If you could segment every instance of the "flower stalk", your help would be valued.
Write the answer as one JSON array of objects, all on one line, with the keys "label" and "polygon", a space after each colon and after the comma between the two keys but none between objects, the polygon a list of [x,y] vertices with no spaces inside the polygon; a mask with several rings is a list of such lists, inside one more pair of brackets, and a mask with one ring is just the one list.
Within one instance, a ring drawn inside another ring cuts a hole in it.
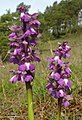
[{"label": "flower stalk", "polygon": [[33,98],[32,91],[32,87],[30,82],[26,82],[26,90],[28,103],[28,119],[30,120],[34,120],[34,116],[33,107]]},{"label": "flower stalk", "polygon": [[61,108],[62,102],[62,98],[58,98],[58,114],[56,120],[60,120],[61,114]]}]

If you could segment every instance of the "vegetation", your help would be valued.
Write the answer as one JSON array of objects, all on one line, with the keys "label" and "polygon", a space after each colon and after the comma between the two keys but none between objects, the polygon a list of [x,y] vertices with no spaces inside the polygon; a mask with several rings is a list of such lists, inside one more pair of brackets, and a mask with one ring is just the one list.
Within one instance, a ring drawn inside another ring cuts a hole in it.
[{"label": "vegetation", "polygon": [[[47,61],[47,57],[50,56],[54,56],[51,54],[51,50],[55,48],[57,48],[57,42],[60,40],[56,40],[54,41],[48,41],[46,44],[46,41],[43,45],[43,42],[39,41],[39,48],[41,52],[40,57],[41,57],[41,61],[40,64],[36,63],[36,69],[37,67],[36,73],[35,80],[33,84],[34,103],[34,110],[35,118],[38,120],[54,120],[56,116],[57,112],[57,101],[52,97],[49,98],[48,95],[49,94],[46,89],[45,87],[47,83],[48,71],[47,67],[49,63]],[[16,69],[17,66],[7,63],[6,64],[5,62],[4,67],[0,68],[0,102],[0,119],[13,119],[13,118],[17,120],[26,120],[27,114],[27,102],[25,98],[26,98],[25,85],[24,85],[19,82],[15,84],[13,84],[9,83],[9,79],[11,78],[11,74],[9,74],[9,70],[13,69],[12,68]],[[72,63],[71,68],[73,72],[72,73],[72,78],[71,78],[73,82],[72,90],[73,96],[73,101],[72,99],[70,106],[65,110],[66,109],[62,108],[61,120],[81,120],[82,116],[82,105],[81,107],[82,101],[81,99],[82,95],[82,66],[81,68],[82,60],[82,53],[81,49],[82,49],[81,41],[82,35],[73,35],[75,36],[65,38],[65,39],[60,39],[62,43],[66,38],[67,39],[72,49],[70,53],[71,55],[71,61]],[[55,114],[54,112],[55,110]]]},{"label": "vegetation", "polygon": [[[39,12],[39,16],[38,18],[41,23],[40,32],[42,35],[42,39],[40,39],[44,42],[50,40],[48,39],[53,39],[54,41],[54,39],[66,36],[69,34],[74,34],[81,30],[82,30],[82,27],[80,26],[78,26],[78,14],[79,12],[82,8],[82,0],[61,0],[61,2],[60,3],[54,2],[52,6],[47,6],[44,13]],[[9,27],[9,26],[16,24],[16,25],[20,24],[19,17],[19,15],[17,11],[12,13],[11,12],[10,10],[7,10],[7,13],[2,15],[0,18],[0,54],[2,58],[3,59],[7,53],[8,52],[8,48],[10,41],[8,40],[8,36],[10,32]],[[29,5],[25,5],[27,9],[28,10],[29,10],[31,6]],[[18,6],[23,5],[25,4],[23,2],[18,5]]]},{"label": "vegetation", "polygon": [[59,38],[63,35],[67,34],[68,33],[76,33],[78,30],[78,14],[81,9],[82,5],[82,0],[62,0],[59,4],[56,2],[54,2],[52,6],[46,8],[46,9],[42,17],[44,17],[44,22],[43,21],[41,22],[46,24],[44,24],[44,30],[42,25],[42,31],[50,31],[52,33],[53,37],[55,37]]},{"label": "vegetation", "polygon": [[[53,120],[56,118],[57,110],[57,102],[53,97],[49,98],[48,96],[48,92],[45,87],[47,83],[47,76],[49,72],[47,68],[48,64],[47,57],[49,56],[53,56],[52,50],[56,48],[57,48],[57,44],[60,40],[62,42],[66,40],[67,40],[72,49],[71,52],[71,60],[72,64],[71,66],[72,72],[73,70],[71,79],[73,82],[72,91],[73,95],[73,99],[71,102],[70,106],[66,109],[62,108],[61,119],[62,120],[81,120],[82,118],[82,50],[81,52],[82,46],[82,34],[81,36],[82,27],[77,25],[78,18],[78,14],[81,9],[82,5],[82,0],[62,0],[59,4],[55,1],[52,6],[46,8],[44,13],[39,12],[39,16],[38,18],[42,25],[41,24],[40,30],[41,36],[37,42],[38,42],[38,48],[36,49],[40,49],[40,56],[41,60],[40,64],[35,63],[36,65],[36,73],[35,80],[33,84],[34,103],[34,109],[35,119],[38,120]],[[11,74],[9,72],[12,68],[16,69],[17,67],[18,66],[8,63],[7,58],[9,48],[8,47],[10,43],[8,39],[8,35],[10,34],[9,26],[13,25],[12,24],[12,23],[17,25],[21,22],[18,20],[19,16],[18,12],[11,13],[10,10],[7,10],[7,13],[1,16],[0,19],[0,57],[2,57],[2,60],[5,61],[4,65],[0,64],[1,65],[0,70],[0,102],[0,119],[3,120],[8,120],[12,119],[19,120],[27,120],[27,102],[25,98],[26,97],[25,86],[19,82],[20,83],[13,84],[9,83],[9,79],[11,78]],[[27,6],[28,11],[30,7],[29,5],[28,5]],[[25,3],[20,3],[23,4]]]}]

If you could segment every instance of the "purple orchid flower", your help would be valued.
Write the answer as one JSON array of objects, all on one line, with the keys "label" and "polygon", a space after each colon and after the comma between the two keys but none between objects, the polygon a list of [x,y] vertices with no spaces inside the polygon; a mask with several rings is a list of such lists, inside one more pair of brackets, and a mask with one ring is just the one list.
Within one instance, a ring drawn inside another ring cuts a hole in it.
[{"label": "purple orchid flower", "polygon": [[40,26],[40,22],[37,20],[35,19],[39,16],[38,15],[37,13],[32,14],[32,15],[26,12],[26,8],[24,6],[20,6],[16,9],[20,12],[20,20],[22,24],[18,26],[15,25],[10,27],[10,29],[12,32],[8,37],[11,42],[10,47],[11,54],[10,58],[10,62],[13,62],[14,64],[18,64],[18,72],[12,73],[15,75],[10,79],[10,83],[11,82],[13,83],[17,81],[26,82],[33,81],[34,77],[35,70],[35,66],[32,64],[31,63],[31,62],[36,61],[40,61],[39,57],[37,55],[36,50],[31,49],[34,47],[31,48],[31,46],[35,46],[37,45],[36,41],[38,34],[39,34],[38,29]]},{"label": "purple orchid flower", "polygon": [[71,48],[67,45],[68,43],[69,42],[64,42],[61,44],[62,43],[58,43],[59,47],[57,50],[53,50],[53,53],[55,53],[55,56],[52,58],[48,58],[48,59],[50,63],[48,67],[50,71],[51,70],[50,76],[49,78],[49,82],[47,86],[46,87],[49,91],[50,92],[50,96],[52,96],[59,99],[62,99],[62,103],[66,108],[69,104],[69,100],[73,99],[72,98],[71,91],[72,81],[68,79],[72,76],[71,75],[72,71],[71,70],[69,67],[70,63],[69,62],[65,62],[64,59],[69,58],[70,58],[69,50],[70,52]]},{"label": "purple orchid flower", "polygon": [[23,82],[29,82],[33,81],[35,72],[35,68],[34,64],[31,64],[26,62],[26,63],[23,64],[18,67],[18,71],[15,72],[14,70],[14,74],[15,74],[10,80],[10,82],[15,83],[17,80]]}]

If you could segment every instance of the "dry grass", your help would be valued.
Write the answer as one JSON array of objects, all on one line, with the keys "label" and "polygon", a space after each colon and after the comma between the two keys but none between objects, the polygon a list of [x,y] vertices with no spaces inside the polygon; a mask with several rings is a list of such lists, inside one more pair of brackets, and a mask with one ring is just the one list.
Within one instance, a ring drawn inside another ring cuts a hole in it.
[{"label": "dry grass", "polygon": [[[57,110],[57,100],[48,97],[48,92],[45,87],[47,83],[47,79],[46,81],[48,75],[47,64],[48,66],[47,57],[49,56],[53,56],[52,51],[52,49],[56,49],[57,47],[57,41],[62,42],[65,40],[63,39],[59,40],[50,41],[43,43],[39,41],[39,48],[37,48],[41,50],[40,58],[41,56],[41,61],[40,63],[36,63],[36,74],[35,79],[33,85],[34,110],[35,116],[35,120],[54,120],[56,116]],[[10,79],[12,75],[9,72],[9,70],[14,69],[16,69],[16,66],[12,64],[7,63],[3,65],[6,67],[1,67],[0,70],[0,120],[27,120],[27,113],[28,115],[27,108],[28,108],[27,103],[25,88],[25,85],[20,83],[21,82],[14,84],[9,83],[9,79]],[[67,40],[72,49],[71,52],[71,57],[70,61],[72,62],[71,68],[73,72],[72,73],[72,77],[73,85],[72,89],[74,98],[70,105],[66,110],[62,107],[62,111],[61,120],[81,120],[82,118],[82,96],[82,43],[81,41],[82,35],[77,35],[75,36],[74,36],[67,38]]]}]

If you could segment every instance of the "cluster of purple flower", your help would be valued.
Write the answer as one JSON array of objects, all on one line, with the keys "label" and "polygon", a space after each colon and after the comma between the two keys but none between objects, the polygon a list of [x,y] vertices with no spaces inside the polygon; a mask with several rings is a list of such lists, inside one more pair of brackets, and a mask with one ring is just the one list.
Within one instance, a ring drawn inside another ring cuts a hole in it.
[{"label": "cluster of purple flower", "polygon": [[71,77],[71,72],[72,72],[70,68],[69,67],[70,63],[68,62],[66,61],[68,60],[65,61],[66,58],[70,58],[69,50],[70,52],[71,48],[67,45],[68,43],[66,42],[61,43],[63,44],[59,43],[57,44],[59,44],[59,48],[57,50],[53,50],[53,53],[55,53],[55,57],[51,58],[48,58],[48,59],[50,63],[48,67],[50,71],[51,70],[50,76],[49,78],[49,82],[47,86],[46,86],[47,88],[50,92],[50,96],[53,96],[55,98],[62,99],[62,102],[66,108],[69,104],[69,100],[73,99],[72,98],[71,91],[72,82],[71,80],[67,80]]},{"label": "cluster of purple flower", "polygon": [[20,19],[22,24],[18,26],[15,25],[10,27],[10,29],[12,32],[9,36],[9,40],[11,41],[10,48],[10,54],[11,54],[10,58],[10,62],[13,62],[14,64],[18,64],[18,71],[16,71],[12,70],[12,71],[14,74],[14,75],[10,80],[10,82],[15,83],[13,82],[19,81],[24,82],[28,82],[33,80],[35,72],[35,68],[34,64],[30,63],[33,61],[37,61],[39,62],[40,60],[36,54],[37,52],[37,50],[32,49],[32,45],[34,48],[37,44],[36,41],[38,34],[39,34],[38,29],[40,25],[40,22],[37,20],[36,19],[38,15],[37,13],[31,14],[33,15],[28,14],[25,7],[23,6],[18,7],[17,9],[20,13]]}]

